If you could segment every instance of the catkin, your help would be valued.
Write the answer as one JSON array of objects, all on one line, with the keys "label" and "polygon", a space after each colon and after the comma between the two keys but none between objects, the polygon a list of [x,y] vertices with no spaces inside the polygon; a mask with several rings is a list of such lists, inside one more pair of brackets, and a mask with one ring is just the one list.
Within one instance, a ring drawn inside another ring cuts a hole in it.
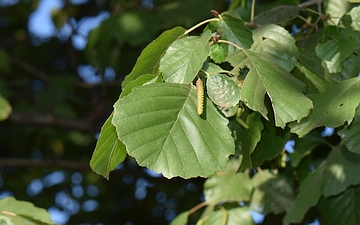
[{"label": "catkin", "polygon": [[204,100],[204,86],[202,81],[199,76],[196,82],[197,96],[197,111],[199,115],[201,115],[203,114]]}]

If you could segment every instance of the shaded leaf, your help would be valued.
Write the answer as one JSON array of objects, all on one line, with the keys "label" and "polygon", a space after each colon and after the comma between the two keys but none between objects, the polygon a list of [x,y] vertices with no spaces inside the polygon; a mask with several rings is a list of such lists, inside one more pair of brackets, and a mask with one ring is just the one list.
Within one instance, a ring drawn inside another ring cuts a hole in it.
[{"label": "shaded leaf", "polygon": [[288,72],[273,61],[264,57],[257,53],[247,50],[239,50],[229,55],[227,59],[234,67],[239,68],[249,67],[250,70],[245,79],[241,89],[241,100],[245,102],[248,107],[253,110],[261,113],[263,117],[267,118],[267,110],[264,101],[266,93],[270,97],[275,117],[275,125],[281,127],[285,127],[286,123],[296,120],[298,121],[308,115],[309,111],[312,107],[312,102],[302,92],[305,85],[294,77]]},{"label": "shaded leaf", "polygon": [[111,122],[114,114],[111,114],[104,124],[101,129],[100,135],[90,162],[90,166],[94,172],[105,177],[107,179],[109,179],[109,172],[115,169],[118,165],[120,163],[125,159],[127,154],[126,149],[123,143],[118,139],[115,127]]},{"label": "shaded leaf", "polygon": [[354,119],[350,126],[346,126],[337,133],[341,137],[349,151],[354,152],[352,153],[360,154],[360,107],[358,106],[356,114]]},{"label": "shaded leaf", "polygon": [[292,206],[285,216],[283,220],[283,224],[297,223],[301,222],[306,213],[311,207],[316,205],[320,198],[322,193],[322,189],[319,183],[323,178],[323,170],[318,168],[314,172],[310,173],[300,184],[299,193],[296,198]]},{"label": "shaded leaf", "polygon": [[11,112],[12,112],[12,108],[8,101],[1,95],[0,96],[0,121],[7,119]]},{"label": "shaded leaf", "polygon": [[207,93],[210,99],[217,105],[221,107],[229,107],[234,106],[239,103],[240,99],[240,90],[237,84],[231,79],[227,76],[223,74],[213,74],[209,76],[208,76],[206,81],[206,85]]},{"label": "shaded leaf", "polygon": [[163,173],[165,177],[169,177],[179,176],[186,178],[199,176],[206,177],[214,173],[215,171],[225,169],[229,155],[234,153],[234,145],[230,131],[227,126],[228,120],[222,117],[217,110],[212,104],[206,104],[205,111],[206,120],[202,118],[197,114],[196,105],[196,92],[195,88],[185,84],[159,83],[156,83],[134,88],[132,92],[125,97],[118,100],[115,104],[114,118],[112,122],[115,126],[120,140],[126,145],[129,155],[135,157],[139,165],[148,167],[157,172]]},{"label": "shaded leaf", "polygon": [[269,170],[262,170],[255,174],[252,179],[254,187],[254,191],[251,200],[251,208],[254,210],[266,215],[270,213],[279,214],[288,211],[291,207],[295,198],[293,188],[284,177],[277,175],[272,174]]},{"label": "shaded leaf", "polygon": [[252,51],[259,53],[268,58],[272,59],[280,65],[280,66],[290,72],[294,67],[297,60],[298,55],[298,51],[295,43],[295,39],[290,35],[288,31],[281,27],[274,24],[270,24],[253,30],[253,35],[254,43],[251,47]]},{"label": "shaded leaf", "polygon": [[308,155],[318,146],[326,143],[326,140],[321,135],[319,132],[313,131],[308,134],[302,138],[296,139],[296,144],[294,148],[294,152],[289,155],[291,165],[294,167],[297,167],[303,158]]},{"label": "shaded leaf", "polygon": [[316,48],[316,52],[319,57],[324,60],[330,73],[337,73],[342,71],[343,67],[342,63],[345,59],[349,58],[356,48],[357,43],[357,39],[348,32],[346,32],[344,28],[340,28],[332,26],[325,27],[324,36],[324,41],[319,42]]},{"label": "shaded leaf", "polygon": [[206,180],[204,184],[204,190],[205,200],[212,205],[217,204],[221,202],[233,201],[234,202],[249,201],[252,190],[252,185],[251,180],[248,174],[236,173],[237,169],[239,165],[233,160],[229,162],[228,170],[217,172]]},{"label": "shaded leaf", "polygon": [[180,36],[185,32],[185,29],[181,27],[175,27],[174,29],[168,30],[164,32],[157,38],[146,47],[141,53],[141,54],[137,60],[135,65],[129,75],[127,75],[122,83],[123,89],[131,81],[136,79],[140,76],[146,74],[156,74],[158,69],[159,63],[161,58],[165,53],[169,46]]},{"label": "shaded leaf", "polygon": [[323,198],[320,202],[318,207],[320,211],[321,215],[321,224],[357,224],[360,219],[360,186],[353,186],[348,188],[342,193],[336,196],[328,198]]},{"label": "shaded leaf", "polygon": [[298,17],[300,11],[304,11],[306,9],[305,8],[297,6],[286,5],[282,5],[274,8],[272,10],[261,13],[257,15],[256,16],[254,20],[256,24],[264,25],[269,24],[281,24],[294,19]]},{"label": "shaded leaf", "polygon": [[195,36],[188,36],[177,40],[173,42],[167,50],[164,56],[161,58],[159,70],[162,74],[166,82],[177,83],[183,83],[187,84],[191,82],[199,72],[207,58],[210,54],[210,50],[209,41],[211,37],[211,33],[212,32],[208,31],[203,33],[201,37]]},{"label": "shaded leaf", "polygon": [[254,151],[251,155],[252,167],[254,168],[261,165],[265,160],[269,160],[273,159],[281,153],[284,149],[285,144],[286,144],[290,137],[290,132],[286,129],[282,129],[274,126],[273,121],[264,121],[264,128],[261,135],[261,138]]},{"label": "shaded leaf", "polygon": [[13,222],[13,224],[46,225],[54,225],[50,218],[50,214],[46,210],[35,206],[29,202],[16,200],[14,197],[7,197],[0,200],[0,218],[7,218],[4,220]]},{"label": "shaded leaf", "polygon": [[360,78],[357,77],[345,80],[340,83],[329,88],[326,92],[310,96],[311,99],[314,103],[314,109],[309,116],[305,118],[299,123],[290,123],[291,132],[295,133],[302,137],[313,129],[322,126],[326,126],[334,128],[343,125],[346,121],[349,125],[353,119],[355,115],[355,111],[359,104],[360,100],[358,93],[360,92]]}]

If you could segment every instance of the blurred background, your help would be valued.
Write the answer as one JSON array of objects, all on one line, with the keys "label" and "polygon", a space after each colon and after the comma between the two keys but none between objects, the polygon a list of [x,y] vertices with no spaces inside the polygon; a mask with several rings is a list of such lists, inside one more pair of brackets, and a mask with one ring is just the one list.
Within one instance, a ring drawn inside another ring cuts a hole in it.
[{"label": "blurred background", "polygon": [[177,178],[169,180],[149,170],[139,167],[132,158],[128,158],[111,173],[109,181],[91,171],[89,163],[102,125],[112,111],[112,106],[121,92],[121,81],[130,71],[143,48],[165,30],[179,25],[188,28],[200,21],[212,17],[210,10],[215,9],[220,12],[228,9],[229,1],[219,0],[36,0],[0,0],[0,94],[10,102],[13,112],[7,120],[0,122],[0,197],[13,196],[18,199],[32,202],[37,206],[47,209],[57,224],[167,224],[178,214],[193,207],[203,201],[202,192],[203,179],[182,180]]}]

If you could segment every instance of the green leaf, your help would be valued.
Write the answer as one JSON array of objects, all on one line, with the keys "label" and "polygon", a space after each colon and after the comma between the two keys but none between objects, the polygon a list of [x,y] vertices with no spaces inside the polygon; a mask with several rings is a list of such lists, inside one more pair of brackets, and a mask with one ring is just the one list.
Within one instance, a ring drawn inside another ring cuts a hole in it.
[{"label": "green leaf", "polygon": [[10,114],[11,114],[12,110],[12,108],[8,101],[0,94],[0,121],[7,119]]},{"label": "green leaf", "polygon": [[[242,48],[249,49],[253,43],[252,33],[249,29],[245,27],[245,23],[240,18],[236,18],[228,14],[222,14],[220,19],[217,23],[217,31],[219,35],[220,33],[221,38],[229,41],[241,47]],[[231,46],[229,46],[229,48],[234,48]],[[231,52],[230,50],[229,53]]]},{"label": "green leaf", "polygon": [[219,204],[217,203],[224,202],[232,201],[234,202],[249,201],[251,195],[252,189],[252,185],[251,180],[248,174],[236,173],[237,169],[239,165],[234,159],[229,162],[228,168],[224,171],[220,171],[211,176],[205,181],[204,186],[204,190],[205,200],[212,205]]},{"label": "green leaf", "polygon": [[229,107],[234,106],[239,103],[240,99],[240,90],[238,85],[231,79],[227,76],[223,74],[213,74],[209,76],[208,76],[206,81],[206,85],[207,93],[210,99],[217,105],[221,107]]},{"label": "green leaf", "polygon": [[185,29],[181,27],[175,27],[174,29],[168,30],[164,32],[144,49],[141,54],[137,60],[135,65],[129,75],[127,75],[122,83],[123,89],[131,81],[136,79],[140,76],[146,74],[156,74],[158,69],[159,63],[161,58],[165,53],[169,46],[180,36],[185,32]]},{"label": "green leaf", "polygon": [[251,201],[251,208],[254,210],[266,215],[270,213],[279,214],[288,211],[291,207],[295,198],[293,189],[292,187],[285,178],[278,175],[274,175],[268,169],[257,172],[252,179],[254,187],[254,190]]},{"label": "green leaf", "polygon": [[281,24],[294,19],[298,17],[300,11],[304,11],[303,7],[287,5],[284,5],[273,8],[272,10],[268,11],[258,14],[255,18],[255,23],[258,24],[262,25],[271,24]]},{"label": "green leaf", "polygon": [[317,168],[314,172],[310,173],[300,184],[299,193],[296,198],[292,206],[285,216],[283,220],[283,224],[297,223],[301,222],[306,213],[311,207],[316,205],[320,198],[322,193],[322,188],[319,182],[323,180],[323,170]]},{"label": "green leaf", "polygon": [[240,68],[249,67],[249,71],[245,79],[241,89],[241,100],[245,102],[248,107],[253,110],[261,113],[263,117],[267,118],[267,110],[264,101],[266,93],[270,98],[275,116],[275,125],[284,128],[287,123],[295,120],[299,121],[304,117],[308,115],[309,111],[312,107],[312,102],[301,92],[304,88],[304,84],[291,75],[289,72],[282,68],[275,62],[257,53],[247,50],[239,50],[228,56],[227,60],[236,68]]},{"label": "green leaf", "polygon": [[324,6],[325,12],[322,13],[329,14],[331,17],[331,21],[337,25],[340,20],[341,17],[350,10],[351,7],[350,2],[349,4],[347,0],[326,0],[328,1],[324,2]]},{"label": "green leaf", "polygon": [[126,158],[126,150],[124,144],[118,139],[115,127],[111,122],[114,114],[111,114],[104,124],[101,129],[100,135],[90,162],[90,166],[94,172],[105,177],[107,179],[109,179],[109,172],[115,169],[118,165],[120,163]]},{"label": "green leaf", "polygon": [[322,184],[322,192],[325,197],[336,195],[344,191],[348,187],[352,185],[358,185],[360,182],[360,165],[359,163],[360,159],[360,155],[353,153],[344,148],[337,147],[329,155],[326,161],[326,166],[324,167],[325,173],[324,171],[323,181],[318,180],[317,182]]},{"label": "green leaf", "polygon": [[314,103],[314,109],[310,115],[299,122],[301,123],[290,123],[291,132],[295,133],[302,137],[313,129],[322,126],[326,126],[334,128],[343,125],[346,120],[349,125],[353,119],[355,115],[355,111],[359,104],[360,100],[358,93],[360,92],[360,77],[356,77],[346,80],[345,80],[340,83],[329,88],[326,92],[310,96],[311,99]]},{"label": "green leaf", "polygon": [[0,200],[0,222],[3,217],[7,222],[12,222],[14,224],[19,224],[40,225],[54,225],[50,218],[50,214],[46,210],[35,206],[29,202],[16,200],[14,197],[7,197]]},{"label": "green leaf", "polygon": [[260,54],[268,58],[272,59],[276,62],[283,68],[288,71],[291,71],[294,67],[297,60],[298,55],[298,51],[295,43],[295,39],[290,35],[288,31],[281,27],[274,24],[270,24],[257,29],[253,30],[253,35],[254,43],[251,48],[251,50]]},{"label": "green leaf", "polygon": [[344,143],[348,149],[350,151],[357,154],[360,154],[360,107],[358,107],[357,110],[354,121],[352,122],[350,126],[345,126],[342,130],[338,131],[338,134],[342,139]]},{"label": "green leaf", "polygon": [[226,56],[227,56],[225,51],[224,50],[220,45],[216,44],[215,44],[210,47],[211,51],[211,55],[210,56],[211,58],[214,62],[219,64],[225,61]]},{"label": "green leaf", "polygon": [[230,128],[235,131],[235,139],[237,147],[240,149],[242,157],[242,161],[240,166],[237,172],[243,172],[247,169],[252,167],[252,161],[250,155],[252,154],[261,138],[261,133],[264,127],[261,119],[261,115],[257,112],[253,112],[246,117],[246,123],[249,127],[249,129],[246,129],[235,121],[229,124]]},{"label": "green leaf", "polygon": [[221,206],[219,210],[214,211],[206,218],[204,218],[197,223],[197,224],[206,225],[212,225],[216,224],[227,225],[254,225],[254,222],[250,213],[249,212],[249,208],[247,207],[235,207],[229,208]]},{"label": "green leaf", "polygon": [[188,36],[177,40],[173,42],[166,52],[162,59],[161,57],[159,70],[162,74],[166,82],[177,83],[183,83],[187,84],[191,82],[199,72],[207,58],[210,54],[210,50],[209,41],[211,37],[211,32],[206,30],[201,37],[193,36]]},{"label": "green leaf", "polygon": [[316,52],[319,57],[324,60],[330,73],[336,73],[341,72],[343,68],[342,63],[345,59],[349,58],[356,48],[357,43],[357,39],[353,36],[346,32],[344,28],[340,28],[332,26],[325,27],[324,36],[325,41],[321,41],[316,48]]},{"label": "green leaf", "polygon": [[[352,26],[354,30],[360,31],[360,6],[359,6],[352,8],[347,14],[351,16],[352,22],[351,26]],[[355,2],[356,1],[359,3],[360,3],[360,0],[352,0]]]},{"label": "green leaf", "polygon": [[313,131],[308,134],[302,138],[296,139],[295,143],[294,152],[289,155],[291,165],[296,168],[300,163],[303,158],[308,155],[311,154],[312,150],[313,150],[320,145],[323,144],[327,143],[324,138],[319,132]]},{"label": "green leaf", "polygon": [[356,224],[359,222],[360,214],[360,186],[352,186],[347,189],[342,193],[336,196],[328,198],[324,198],[320,201],[319,208],[321,215],[321,224]]},{"label": "green leaf", "polygon": [[185,211],[181,213],[169,224],[172,225],[185,225],[187,224],[189,215],[190,215],[189,211]]},{"label": "green leaf", "polygon": [[252,165],[253,168],[260,166],[265,160],[269,160],[273,159],[281,153],[284,149],[285,144],[286,144],[290,137],[290,132],[286,129],[282,129],[274,126],[273,121],[264,121],[264,128],[262,132],[260,141],[257,145],[254,151],[251,155]]},{"label": "green leaf", "polygon": [[124,97],[130,93],[134,87],[143,85],[148,83],[152,83],[155,82],[158,75],[154,74],[145,74],[140,76],[134,80],[128,82],[128,83],[122,91],[120,95],[120,98]]},{"label": "green leaf", "polygon": [[163,173],[164,176],[170,178],[176,176],[187,178],[199,176],[206,177],[212,174],[216,171],[225,169],[229,155],[234,153],[234,144],[230,131],[227,126],[228,120],[220,115],[215,107],[210,103],[205,104],[205,119],[201,118],[197,113],[196,105],[197,101],[195,88],[187,84],[159,83],[155,83],[143,86],[135,87],[131,93],[125,97],[118,100],[114,106],[115,110],[112,122],[115,126],[119,138],[126,146],[129,155],[133,156],[141,166],[146,166],[157,172]]}]

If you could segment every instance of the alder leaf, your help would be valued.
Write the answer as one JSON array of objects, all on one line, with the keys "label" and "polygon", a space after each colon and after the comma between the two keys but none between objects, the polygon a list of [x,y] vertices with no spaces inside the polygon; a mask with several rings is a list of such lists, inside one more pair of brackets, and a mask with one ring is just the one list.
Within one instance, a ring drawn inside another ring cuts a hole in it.
[{"label": "alder leaf", "polygon": [[12,112],[12,108],[8,101],[0,94],[0,121],[7,119],[11,112]]},{"label": "alder leaf", "polygon": [[269,11],[258,14],[255,18],[255,23],[258,24],[262,25],[271,24],[281,24],[294,19],[298,17],[300,11],[304,11],[305,9],[304,7],[298,6],[285,5],[281,5],[272,9]]},{"label": "alder leaf", "polygon": [[136,79],[140,76],[144,74],[156,74],[158,69],[159,63],[161,58],[165,53],[169,46],[180,36],[185,32],[185,29],[181,27],[176,27],[172,29],[164,32],[157,38],[146,47],[141,53],[141,54],[137,60],[135,65],[129,75],[127,75],[122,83],[123,88],[131,81]]},{"label": "alder leaf", "polygon": [[209,41],[212,35],[210,31],[205,31],[201,37],[195,36],[188,36],[177,40],[173,42],[167,50],[164,56],[161,58],[159,70],[162,74],[165,81],[173,83],[182,83],[189,84],[195,77],[199,71],[202,67],[207,58],[210,54],[210,50]]},{"label": "alder leaf", "polygon": [[229,107],[234,106],[239,103],[240,97],[240,90],[237,84],[231,79],[227,76],[223,74],[214,74],[207,76],[206,85],[207,93],[210,99],[217,105],[221,107]]},{"label": "alder leaf", "polygon": [[127,154],[124,144],[118,139],[115,128],[111,121],[113,117],[113,114],[111,114],[104,124],[101,129],[100,135],[90,162],[90,166],[94,172],[105,177],[107,179],[109,179],[109,172],[115,169],[119,163],[120,163],[125,159]]},{"label": "alder leaf", "polygon": [[297,59],[299,53],[295,44],[295,39],[291,36],[289,32],[282,27],[278,26],[274,24],[270,24],[253,30],[253,35],[254,43],[251,47],[252,51],[259,53],[266,57],[271,58],[279,64],[280,66],[290,72],[294,67],[296,63]]},{"label": "alder leaf", "polygon": [[326,91],[326,92],[310,96],[310,98],[314,103],[314,109],[309,116],[300,121],[300,123],[293,123],[289,124],[292,133],[295,133],[302,137],[313,129],[317,127],[326,126],[334,128],[343,125],[346,121],[349,125],[354,118],[356,109],[359,105],[360,101],[359,92],[360,94],[360,78],[358,77],[345,80],[340,83],[333,86]]},{"label": "alder leaf", "polygon": [[216,171],[225,169],[229,155],[234,153],[234,145],[230,130],[227,126],[228,120],[220,115],[215,106],[208,101],[206,101],[204,112],[204,119],[197,114],[197,108],[196,89],[192,85],[186,84],[162,83],[147,84],[149,85],[135,87],[130,94],[118,100],[114,106],[114,114],[112,122],[115,126],[119,138],[126,146],[128,154],[134,157],[141,166],[146,166],[155,171],[161,173],[168,178],[176,176],[180,176],[184,178],[188,178],[200,176],[207,177]]},{"label": "alder leaf", "polygon": [[264,118],[268,119],[267,114],[268,112],[264,102],[266,93],[268,95],[271,101],[275,117],[275,125],[284,128],[287,123],[293,121],[299,121],[304,117],[308,115],[309,111],[312,107],[312,103],[310,99],[305,96],[302,92],[304,88],[304,84],[291,75],[290,73],[281,67],[274,61],[268,59],[260,54],[251,51],[242,49],[230,54],[226,59],[236,68],[243,68],[248,67],[249,71],[245,79],[241,89],[241,99],[252,110],[260,112]]},{"label": "alder leaf", "polygon": [[338,131],[338,133],[341,138],[348,149],[350,151],[357,154],[360,154],[360,107],[358,106],[354,121],[352,122],[350,126],[346,125],[343,129]]}]

